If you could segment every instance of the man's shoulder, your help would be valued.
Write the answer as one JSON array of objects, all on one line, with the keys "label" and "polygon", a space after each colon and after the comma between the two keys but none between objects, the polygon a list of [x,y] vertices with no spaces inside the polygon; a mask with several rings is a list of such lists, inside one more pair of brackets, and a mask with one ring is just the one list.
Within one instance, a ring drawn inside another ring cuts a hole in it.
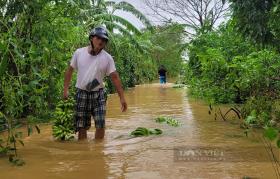
[{"label": "man's shoulder", "polygon": [[75,53],[79,53],[83,52],[87,50],[87,47],[82,47],[77,49],[76,49]]},{"label": "man's shoulder", "polygon": [[102,55],[107,59],[109,60],[113,60],[113,59],[112,55],[107,52],[107,51],[103,49],[102,51]]}]

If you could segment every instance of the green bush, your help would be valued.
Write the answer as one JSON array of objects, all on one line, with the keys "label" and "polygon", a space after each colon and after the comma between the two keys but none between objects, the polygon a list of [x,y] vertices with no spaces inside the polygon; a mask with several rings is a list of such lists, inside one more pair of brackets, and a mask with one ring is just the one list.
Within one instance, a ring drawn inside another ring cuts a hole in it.
[{"label": "green bush", "polygon": [[[185,72],[185,82],[188,86],[190,93],[195,96],[207,100],[210,104],[221,103],[239,103],[241,107],[241,114],[246,130],[252,127],[264,127],[266,136],[270,139],[274,138],[280,116],[279,98],[280,94],[280,79],[279,75],[280,63],[280,53],[272,47],[260,48],[260,44],[254,44],[249,40],[239,35],[235,28],[236,25],[234,20],[230,20],[227,24],[222,26],[217,30],[199,36],[192,40],[188,48],[189,54],[189,60]],[[277,34],[277,28],[275,28],[275,34]],[[270,23],[275,23],[275,21]]]}]

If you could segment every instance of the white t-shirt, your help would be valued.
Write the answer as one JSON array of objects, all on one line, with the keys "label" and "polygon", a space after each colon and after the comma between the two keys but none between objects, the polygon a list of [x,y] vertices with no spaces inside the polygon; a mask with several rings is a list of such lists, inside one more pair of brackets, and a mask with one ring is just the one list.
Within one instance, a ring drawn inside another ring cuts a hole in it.
[{"label": "white t-shirt", "polygon": [[96,91],[100,89],[100,88],[104,88],[103,81],[103,80],[105,76],[109,76],[112,72],[116,71],[116,69],[114,61],[111,55],[104,50],[103,50],[98,54],[94,56],[88,53],[88,47],[82,47],[84,48],[80,48],[75,51],[71,60],[70,64],[76,71],[77,69],[77,77],[76,86],[77,88],[85,90],[82,86],[81,84],[88,70],[92,63],[95,63],[94,61],[98,60],[98,63],[96,63],[98,65],[97,69],[99,72],[96,78],[100,83],[99,87],[94,88],[94,91]]}]

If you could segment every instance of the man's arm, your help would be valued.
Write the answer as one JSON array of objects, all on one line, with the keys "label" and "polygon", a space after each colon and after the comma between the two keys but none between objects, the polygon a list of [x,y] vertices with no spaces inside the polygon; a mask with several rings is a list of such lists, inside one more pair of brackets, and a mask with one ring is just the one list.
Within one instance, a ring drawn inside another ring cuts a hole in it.
[{"label": "man's arm", "polygon": [[116,89],[119,96],[122,107],[122,112],[125,112],[127,109],[127,105],[124,95],[124,91],[122,87],[122,85],[118,74],[115,70],[115,72],[112,72],[110,75],[110,77]]},{"label": "man's arm", "polygon": [[64,84],[63,98],[66,99],[68,99],[68,91],[72,76],[74,69],[73,67],[69,65],[69,66],[65,73]]}]

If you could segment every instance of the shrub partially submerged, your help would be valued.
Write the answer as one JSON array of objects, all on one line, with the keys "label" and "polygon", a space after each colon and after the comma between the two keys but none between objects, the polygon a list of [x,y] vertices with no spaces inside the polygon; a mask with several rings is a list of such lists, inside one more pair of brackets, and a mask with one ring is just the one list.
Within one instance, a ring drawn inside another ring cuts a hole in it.
[{"label": "shrub partially submerged", "polygon": [[[17,166],[21,166],[25,164],[24,160],[18,157],[18,144],[24,146],[24,143],[22,139],[23,137],[23,132],[19,131],[19,129],[21,126],[21,124],[17,123],[16,122],[10,115],[8,118],[8,116],[1,112],[0,113],[0,123],[5,124],[7,131],[7,135],[0,136],[0,157],[4,156],[8,157],[10,162],[15,165]],[[40,133],[40,129],[39,129],[38,125],[32,125],[30,120],[27,126],[27,132],[28,136],[30,136],[33,130],[34,126],[38,133]]]}]

